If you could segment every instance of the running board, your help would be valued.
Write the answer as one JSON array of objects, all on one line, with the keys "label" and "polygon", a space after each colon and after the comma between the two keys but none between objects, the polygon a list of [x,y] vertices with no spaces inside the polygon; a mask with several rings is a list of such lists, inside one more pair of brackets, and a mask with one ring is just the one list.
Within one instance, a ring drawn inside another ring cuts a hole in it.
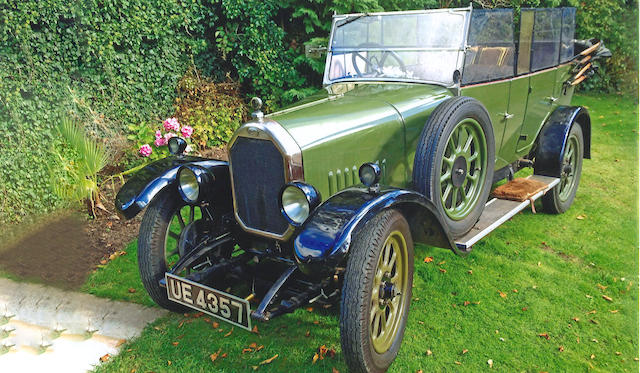
[{"label": "running board", "polygon": [[[492,198],[485,206],[484,210],[475,226],[466,234],[454,240],[458,249],[463,250],[468,250],[476,243],[512,217],[529,206],[532,202],[528,200],[522,202],[502,199]],[[529,199],[536,200],[542,196],[548,191],[559,183],[560,179],[558,178],[536,175],[527,177],[547,184],[547,187],[534,195]]]}]

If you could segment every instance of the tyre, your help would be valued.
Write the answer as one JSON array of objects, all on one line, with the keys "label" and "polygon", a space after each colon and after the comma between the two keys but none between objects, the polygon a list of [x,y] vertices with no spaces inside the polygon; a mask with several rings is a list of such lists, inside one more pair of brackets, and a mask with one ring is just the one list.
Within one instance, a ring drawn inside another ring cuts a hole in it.
[{"label": "tyre", "polygon": [[197,207],[185,205],[182,199],[167,191],[164,191],[155,196],[145,211],[141,224],[138,239],[138,264],[142,282],[146,290],[155,303],[164,308],[176,312],[186,312],[190,309],[177,303],[168,300],[166,289],[158,283],[165,275],[168,269],[179,260],[180,256],[178,248],[178,241],[183,230],[201,214]]},{"label": "tyre", "polygon": [[576,123],[572,126],[567,139],[565,149],[561,159],[562,160],[560,182],[542,197],[543,208],[545,212],[556,214],[563,213],[569,209],[573,202],[578,188],[581,174],[584,151],[584,140],[581,126]]},{"label": "tyre", "polygon": [[438,106],[431,114],[421,134],[414,161],[413,180],[414,188],[433,202],[453,236],[460,236],[469,231],[478,220],[490,193],[495,163],[495,140],[489,115],[483,105],[473,98],[461,96],[449,99]]},{"label": "tyre", "polygon": [[395,210],[386,210],[375,217],[355,236],[351,246],[343,285],[340,314],[340,326],[342,350],[350,372],[385,372],[397,355],[403,338],[412,294],[413,264],[413,244],[408,224],[402,214]]}]

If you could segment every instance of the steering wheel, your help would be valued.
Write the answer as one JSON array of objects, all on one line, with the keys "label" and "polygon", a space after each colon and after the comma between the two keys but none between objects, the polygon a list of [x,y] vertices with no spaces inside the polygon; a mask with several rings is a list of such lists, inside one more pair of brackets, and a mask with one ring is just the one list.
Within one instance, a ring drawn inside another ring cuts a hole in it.
[{"label": "steering wheel", "polygon": [[[375,77],[383,75],[383,68],[388,57],[392,58],[397,62],[400,69],[403,73],[407,72],[405,65],[398,53],[391,50],[380,50],[381,56],[370,56],[366,57],[359,52],[353,52],[352,57],[352,63],[358,76],[365,76],[365,74]],[[357,46],[359,48],[381,48],[382,45],[375,43],[363,43]],[[365,72],[363,73],[358,66],[358,59],[365,61]]]}]

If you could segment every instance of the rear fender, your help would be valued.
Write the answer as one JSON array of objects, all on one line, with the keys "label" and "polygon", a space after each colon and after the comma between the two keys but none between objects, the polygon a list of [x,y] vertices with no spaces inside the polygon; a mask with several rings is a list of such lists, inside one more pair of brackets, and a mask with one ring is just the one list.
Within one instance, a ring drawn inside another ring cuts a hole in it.
[{"label": "rear fender", "polygon": [[414,242],[422,243],[427,245],[450,249],[459,254],[464,254],[459,252],[434,205],[422,195],[414,191],[391,188],[384,189],[376,193],[370,193],[366,188],[349,188],[333,196],[316,209],[304,225],[294,241],[294,256],[303,272],[312,275],[330,275],[347,257],[353,237],[376,215],[383,210],[392,208],[401,211],[409,223]]},{"label": "rear fender", "polygon": [[561,173],[560,167],[561,163],[561,157],[564,152],[569,133],[573,125],[580,125],[584,136],[584,158],[590,159],[591,131],[590,115],[585,107],[561,106],[554,110],[544,125],[540,133],[537,143],[534,168],[534,174],[556,177],[560,177]]},{"label": "rear fender", "polygon": [[115,199],[115,204],[117,212],[126,219],[130,219],[136,216],[140,211],[146,207],[157,194],[166,189],[173,190],[177,193],[176,175],[179,168],[184,165],[189,164],[197,165],[208,169],[215,177],[214,187],[216,190],[210,194],[214,200],[212,202],[220,212],[227,210],[231,211],[232,201],[228,164],[227,162],[191,156],[170,156],[151,163],[139,171],[122,186]]}]

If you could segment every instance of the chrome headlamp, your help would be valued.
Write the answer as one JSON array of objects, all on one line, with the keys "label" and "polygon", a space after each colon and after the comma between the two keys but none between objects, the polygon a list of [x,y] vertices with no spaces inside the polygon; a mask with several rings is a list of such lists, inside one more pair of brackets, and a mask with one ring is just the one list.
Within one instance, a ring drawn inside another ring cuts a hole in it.
[{"label": "chrome headlamp", "polygon": [[189,204],[195,204],[203,200],[207,186],[213,181],[214,177],[205,169],[201,167],[192,165],[187,165],[180,168],[177,173],[178,186],[178,190],[183,200]]},{"label": "chrome headlamp", "polygon": [[281,212],[287,221],[294,226],[299,226],[303,224],[309,216],[312,210],[318,206],[321,200],[320,195],[316,189],[311,185],[299,182],[295,182],[285,185],[281,192],[280,199]]},{"label": "chrome headlamp", "polygon": [[171,137],[168,141],[168,149],[171,154],[176,155],[181,155],[185,150],[187,146],[187,144],[185,140],[179,137]]},{"label": "chrome headlamp", "polygon": [[375,163],[363,163],[359,169],[359,176],[360,180],[365,186],[370,187],[374,186],[379,183],[381,176],[381,170],[379,165]]}]

